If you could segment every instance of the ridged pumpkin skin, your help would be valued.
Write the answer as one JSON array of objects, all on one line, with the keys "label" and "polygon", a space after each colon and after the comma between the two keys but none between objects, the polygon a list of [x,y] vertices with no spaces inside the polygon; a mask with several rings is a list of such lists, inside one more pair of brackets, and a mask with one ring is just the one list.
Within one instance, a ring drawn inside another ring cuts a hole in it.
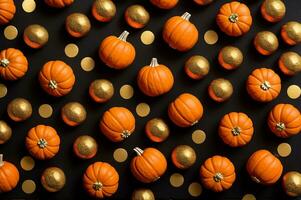
[{"label": "ridged pumpkin skin", "polygon": [[62,61],[56,60],[58,61],[50,61],[45,64],[44,65],[39,74],[39,81],[42,88],[45,91],[50,95],[57,97],[63,96],[68,94],[72,89],[74,85],[75,81],[75,76],[71,67]]},{"label": "ridged pumpkin skin", "polygon": [[110,165],[110,164],[103,162],[96,162],[90,165],[89,165],[85,172],[83,176],[83,186],[87,193],[92,197],[101,199],[103,198],[112,196],[118,189],[119,181],[119,175],[115,168]]},{"label": "ridged pumpkin skin", "polygon": [[0,0],[0,25],[3,25],[9,23],[13,18],[15,14],[16,10],[16,8],[13,0]]},{"label": "ridged pumpkin skin", "polygon": [[7,48],[9,49],[2,50],[0,53],[0,75],[3,79],[13,81],[19,79],[25,75],[28,70],[28,63],[27,59],[21,51],[17,49],[11,48]]},{"label": "ridged pumpkin skin", "polygon": [[1,161],[0,164],[0,194],[6,192],[8,192],[14,189],[17,185],[19,181],[19,172],[15,165],[9,162],[5,161]]},{"label": "ridged pumpkin skin", "polygon": [[177,5],[179,0],[150,0],[151,3],[159,8],[169,10],[167,9],[171,9],[173,8]]},{"label": "ridged pumpkin skin", "polygon": [[56,8],[63,8],[70,5],[75,1],[73,0],[44,0],[44,1],[48,6]]},{"label": "ridged pumpkin skin", "polygon": [[195,0],[193,1],[199,5],[203,5],[201,6],[207,5],[213,2],[215,0]]},{"label": "ridged pumpkin skin", "polygon": [[252,17],[249,9],[248,6],[242,3],[236,1],[232,1],[232,2],[224,4],[219,10],[218,15],[217,13],[216,20],[217,24],[221,30],[225,33],[230,36],[237,37],[245,34],[250,30],[252,23]]},{"label": "ridged pumpkin skin", "polygon": [[244,113],[240,112],[232,112],[223,116],[219,124],[219,135],[221,139],[222,139],[224,143],[232,147],[238,147],[243,146],[247,144],[251,141],[253,134],[254,131],[253,124],[252,120]]},{"label": "ridged pumpkin skin", "polygon": [[174,78],[172,73],[170,69],[164,65],[158,63],[156,58],[153,58],[151,64],[140,69],[140,70],[137,77],[137,82],[140,89],[145,95],[153,97],[158,96],[159,96],[168,92],[172,89],[174,82]]},{"label": "ridged pumpkin skin", "polygon": [[168,109],[168,113],[169,117],[173,123],[180,127],[187,127],[192,126],[195,124],[200,120],[203,115],[203,107],[201,103],[198,99],[198,98],[191,94],[187,93],[182,93],[184,94],[179,95],[174,101],[170,103]]},{"label": "ridged pumpkin skin", "polygon": [[187,51],[194,47],[198,40],[198,31],[195,25],[190,22],[189,23],[190,14],[186,12],[181,16],[175,16],[168,19],[163,28],[163,33],[162,31],[164,41],[172,48],[183,52],[183,51]]},{"label": "ridged pumpkin skin", "polygon": [[134,150],[138,155],[133,158],[130,165],[131,171],[134,177],[138,180],[144,183],[150,183],[155,181],[159,179],[165,172],[167,168],[167,162],[165,156],[158,150],[154,148],[147,148],[143,150],[139,149],[141,148],[135,147]]},{"label": "ridged pumpkin skin", "polygon": [[50,126],[40,125],[37,126],[32,128],[31,128],[28,133],[25,142],[26,147],[30,154],[35,158],[41,160],[45,160],[50,159],[56,155],[58,153],[60,144],[60,138],[55,129]]},{"label": "ridged pumpkin skin", "polygon": [[270,112],[268,118],[268,125],[270,129],[275,135],[279,137],[286,138],[299,134],[301,130],[301,116],[300,112],[297,108],[290,104],[276,104]]},{"label": "ridged pumpkin skin", "polygon": [[204,187],[211,190],[215,192],[221,192],[230,188],[234,182],[236,178],[235,168],[232,162],[227,158],[222,156],[216,155],[215,156],[208,158],[202,165],[200,169],[200,176],[202,183]]},{"label": "ridged pumpkin skin", "polygon": [[280,160],[267,150],[259,150],[255,152],[254,152],[249,158],[246,165],[247,171],[251,177],[253,181],[254,181],[261,184],[268,185],[276,183],[277,181],[280,177],[282,173],[283,169],[283,167],[280,161]]},{"label": "ridged pumpkin skin", "polygon": [[246,88],[248,93],[255,101],[264,102],[269,102],[277,98],[281,90],[281,80],[279,76],[271,69],[263,68],[258,68],[260,69],[255,69],[248,78],[246,84]]},{"label": "ridged pumpkin skin", "polygon": [[127,138],[134,132],[135,128],[135,118],[131,112],[131,111],[126,108],[122,107],[112,107],[104,113],[101,120],[100,121],[99,126],[102,133],[110,140],[114,142],[118,142],[122,141]]}]

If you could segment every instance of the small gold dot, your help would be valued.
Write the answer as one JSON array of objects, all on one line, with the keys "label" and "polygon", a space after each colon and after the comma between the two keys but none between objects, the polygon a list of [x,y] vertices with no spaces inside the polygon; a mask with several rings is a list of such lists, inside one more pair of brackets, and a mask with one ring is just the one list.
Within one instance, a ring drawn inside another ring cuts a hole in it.
[{"label": "small gold dot", "polygon": [[132,86],[127,84],[125,85],[123,85],[120,89],[120,96],[124,99],[128,99],[132,98],[134,94],[134,90]]},{"label": "small gold dot", "polygon": [[204,35],[204,39],[207,44],[211,45],[215,44],[218,40],[218,34],[213,30],[210,30],[206,31]]},{"label": "small gold dot", "polygon": [[196,197],[200,196],[202,192],[202,187],[199,183],[195,182],[194,182],[190,184],[188,188],[188,191],[191,196]]},{"label": "small gold dot", "polygon": [[23,170],[28,171],[32,170],[33,169],[35,165],[35,161],[29,156],[24,156],[21,160],[20,164]]},{"label": "small gold dot", "polygon": [[155,38],[155,36],[152,31],[146,30],[148,31],[145,31],[142,33],[140,38],[142,43],[146,45],[149,45],[153,43]]},{"label": "small gold dot", "polygon": [[137,105],[136,110],[137,115],[141,117],[146,117],[150,112],[150,106],[148,104],[144,103],[141,103]]},{"label": "small gold dot", "polygon": [[36,185],[34,181],[32,180],[25,180],[22,184],[22,188],[23,192],[27,194],[31,194],[35,191],[36,187]]},{"label": "small gold dot", "polygon": [[11,40],[15,39],[17,37],[18,33],[18,31],[16,27],[12,25],[7,26],[4,30],[4,35],[6,39]]},{"label": "small gold dot", "polygon": [[192,139],[194,143],[198,144],[202,144],[206,139],[206,133],[204,131],[200,130],[195,130],[192,134]]},{"label": "small gold dot", "polygon": [[118,162],[122,162],[126,161],[126,160],[128,156],[128,154],[126,150],[127,149],[119,148],[115,150],[113,154],[114,160]]},{"label": "small gold dot", "polygon": [[0,98],[2,98],[6,96],[7,92],[7,88],[4,84],[0,84]]},{"label": "small gold dot", "polygon": [[287,90],[287,95],[290,97],[288,98],[295,99],[299,98],[301,94],[301,90],[299,86],[297,85],[290,85]]},{"label": "small gold dot", "polygon": [[25,12],[30,13],[34,11],[36,7],[36,4],[34,0],[24,0],[22,3],[22,7]]},{"label": "small gold dot", "polygon": [[83,70],[88,72],[93,70],[95,66],[95,60],[94,62],[93,58],[89,57],[86,57],[82,59],[81,62],[81,67]]},{"label": "small gold dot", "polygon": [[77,45],[72,43],[71,43],[67,45],[66,45],[65,49],[65,53],[67,57],[73,58],[76,57],[79,51],[79,49]]},{"label": "small gold dot", "polygon": [[256,200],[256,197],[252,194],[245,194],[242,199],[243,200]]},{"label": "small gold dot", "polygon": [[51,117],[51,116],[53,112],[53,107],[52,109],[51,105],[47,104],[42,104],[39,108],[38,113],[39,111],[39,115],[43,118],[47,118]]},{"label": "small gold dot", "polygon": [[177,173],[175,173],[171,175],[170,178],[170,184],[174,187],[178,187],[182,186],[184,182],[184,178],[181,174]]},{"label": "small gold dot", "polygon": [[282,157],[286,157],[289,156],[292,150],[290,144],[286,143],[282,143],[278,145],[277,150],[278,154]]}]

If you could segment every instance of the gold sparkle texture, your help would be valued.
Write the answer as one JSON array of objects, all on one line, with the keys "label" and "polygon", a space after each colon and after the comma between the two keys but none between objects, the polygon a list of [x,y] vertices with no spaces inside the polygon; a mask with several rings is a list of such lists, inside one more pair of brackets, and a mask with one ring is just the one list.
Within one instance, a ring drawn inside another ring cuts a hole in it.
[{"label": "gold sparkle texture", "polygon": [[183,175],[182,175],[178,173],[175,173],[171,175],[170,178],[170,184],[174,187],[178,187],[182,186],[184,182],[184,178]]},{"label": "gold sparkle texture", "polygon": [[35,162],[33,158],[29,156],[25,156],[21,159],[20,164],[23,170],[28,171],[32,170],[34,168],[35,164]]},{"label": "gold sparkle texture", "polygon": [[120,89],[120,96],[124,99],[130,99],[132,98],[134,94],[134,90],[132,86],[128,84],[123,85]]},{"label": "gold sparkle texture", "polygon": [[11,25],[7,26],[4,30],[4,35],[6,39],[11,40],[15,39],[18,35],[18,30],[15,26]]},{"label": "gold sparkle texture", "polygon": [[66,56],[70,58],[73,58],[77,56],[79,52],[79,49],[77,45],[73,43],[69,43],[71,44],[67,44],[65,47],[64,51]]},{"label": "gold sparkle texture", "polygon": [[36,189],[36,185],[34,181],[32,180],[25,180],[22,184],[22,189],[24,193],[28,194],[32,194]]},{"label": "gold sparkle texture", "polygon": [[136,107],[136,112],[138,116],[143,117],[147,117],[145,116],[149,115],[150,111],[150,106],[146,103],[139,103]]},{"label": "gold sparkle texture", "polygon": [[113,156],[114,160],[121,163],[122,162],[126,161],[126,160],[128,156],[128,154],[126,150],[127,149],[119,148],[115,150],[113,154]]},{"label": "gold sparkle texture", "polygon": [[153,32],[149,30],[147,30],[143,32],[140,37],[141,41],[144,45],[149,45],[153,43],[155,39],[155,36]]},{"label": "gold sparkle texture", "polygon": [[209,30],[205,32],[204,37],[205,42],[210,45],[215,45],[213,44],[217,43],[218,39],[218,34],[213,30]]}]

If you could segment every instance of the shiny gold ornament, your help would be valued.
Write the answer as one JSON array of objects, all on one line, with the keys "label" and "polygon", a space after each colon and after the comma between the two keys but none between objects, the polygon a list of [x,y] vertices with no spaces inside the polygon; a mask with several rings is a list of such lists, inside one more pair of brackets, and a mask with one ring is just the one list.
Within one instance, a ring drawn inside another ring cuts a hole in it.
[{"label": "shiny gold ornament", "polygon": [[194,150],[194,149],[187,145],[178,145],[178,146],[174,148],[171,155],[172,161],[175,166],[180,169],[187,169],[193,165],[195,163],[196,159],[196,154]]},{"label": "shiny gold ornament", "polygon": [[96,155],[98,148],[98,146],[96,141],[93,137],[86,135],[82,135],[84,136],[79,136],[75,141],[73,145],[73,150],[76,156],[77,156],[82,159],[88,159],[92,158]]},{"label": "shiny gold ornament", "polygon": [[265,55],[269,55],[276,51],[278,49],[279,43],[277,38],[275,34],[269,31],[262,31],[258,33],[257,34],[254,40],[254,45],[256,49],[260,54]]},{"label": "shiny gold ornament", "polygon": [[146,136],[147,134],[148,138],[154,142],[162,142],[166,140],[170,133],[168,125],[161,119],[159,118],[154,118],[150,120],[149,120],[146,125],[145,128]]},{"label": "shiny gold ornament", "polygon": [[32,108],[31,103],[27,100],[23,98],[16,98],[9,103],[7,107],[7,111],[8,115],[12,120],[17,122],[26,120],[27,119],[32,115]]},{"label": "shiny gold ornament", "polygon": [[125,12],[125,19],[126,21],[131,27],[136,28],[142,28],[149,22],[150,18],[150,16],[148,12],[143,6],[139,5],[135,4],[137,5],[133,5],[127,8]]},{"label": "shiny gold ornament", "polygon": [[72,126],[76,126],[82,123],[83,123],[86,118],[87,112],[86,114],[86,109],[80,103],[76,102],[71,102],[64,105],[61,111],[61,116],[63,120],[67,125]]},{"label": "shiny gold ornament", "polygon": [[153,193],[150,189],[140,188],[142,189],[136,189],[132,194],[131,200],[155,200],[155,197]]},{"label": "shiny gold ornament", "polygon": [[204,78],[209,72],[210,68],[210,64],[208,60],[204,57],[203,56],[195,55],[196,56],[191,56],[185,63],[185,71],[187,75],[191,78],[196,80]]},{"label": "shiny gold ornament", "polygon": [[224,69],[231,70],[238,68],[242,63],[243,61],[243,55],[240,49],[236,47],[232,46],[226,46],[222,48],[219,53],[218,58],[219,63]]},{"label": "shiny gold ornament", "polygon": [[95,18],[96,19],[101,22],[107,22],[111,20],[116,14],[116,7],[113,1],[111,0],[95,0],[92,6],[92,13]]},{"label": "shiny gold ornament", "polygon": [[290,51],[282,54],[278,62],[279,66],[279,67],[284,74],[289,75],[294,75],[299,72],[301,71],[301,57],[298,53]]},{"label": "shiny gold ornament", "polygon": [[286,12],[286,8],[284,2],[280,0],[265,0],[262,5],[261,8],[261,13],[262,15],[267,21],[272,22],[277,22],[281,20],[284,16]]},{"label": "shiny gold ornament", "polygon": [[296,21],[292,21],[288,22],[282,26],[281,33],[282,38],[284,41],[285,42],[290,45],[295,45],[299,43],[301,43],[301,23],[300,23]]},{"label": "shiny gold ornament", "polygon": [[294,197],[301,196],[301,173],[300,173],[296,171],[290,171],[285,174],[282,179],[282,184],[283,188],[287,195]]},{"label": "shiny gold ornament", "polygon": [[46,169],[45,169],[41,177],[41,183],[44,188],[49,192],[56,192],[60,190],[64,187],[66,180],[65,174],[64,173],[60,168],[56,167],[50,167]]},{"label": "shiny gold ornament", "polygon": [[97,79],[91,83],[89,89],[89,93],[91,97],[95,102],[102,103],[106,102],[112,98],[114,94],[114,87],[112,83],[108,80],[104,79]]},{"label": "shiny gold ornament", "polygon": [[8,124],[4,121],[0,120],[0,144],[4,144],[5,143],[10,139],[12,134],[12,130]]},{"label": "shiny gold ornament", "polygon": [[23,35],[24,42],[30,47],[35,49],[43,47],[48,41],[49,37],[48,31],[43,26],[36,24],[32,24],[34,25],[30,25],[25,28]]},{"label": "shiny gold ornament", "polygon": [[228,99],[232,96],[233,92],[233,87],[230,81],[222,78],[218,78],[220,79],[216,79],[211,82],[208,89],[209,93],[209,96],[214,100],[218,102],[222,102]]},{"label": "shiny gold ornament", "polygon": [[77,38],[85,36],[90,30],[91,28],[91,24],[87,16],[81,13],[72,13],[66,18],[65,27],[68,33],[72,36]]}]

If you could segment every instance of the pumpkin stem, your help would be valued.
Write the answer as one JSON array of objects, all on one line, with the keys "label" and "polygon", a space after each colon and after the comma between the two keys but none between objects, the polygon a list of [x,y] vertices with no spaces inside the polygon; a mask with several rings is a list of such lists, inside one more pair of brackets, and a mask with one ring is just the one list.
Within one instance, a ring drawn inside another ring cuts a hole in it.
[{"label": "pumpkin stem", "polygon": [[5,67],[7,67],[9,64],[10,63],[8,59],[6,58],[4,58],[0,60],[0,66]]},{"label": "pumpkin stem", "polygon": [[136,147],[133,149],[137,154],[137,155],[141,156],[143,154],[143,150],[138,147]]},{"label": "pumpkin stem", "polygon": [[238,20],[238,14],[237,13],[233,13],[228,17],[230,18],[228,18],[231,23],[236,23]]},{"label": "pumpkin stem", "polygon": [[3,154],[0,154],[0,167],[4,165],[3,156]]},{"label": "pumpkin stem", "polygon": [[42,149],[46,147],[47,145],[47,141],[44,139],[42,138],[38,140],[37,145],[40,146],[38,147]]},{"label": "pumpkin stem", "polygon": [[98,190],[102,189],[103,185],[101,182],[98,181],[94,183],[93,184],[92,188],[96,191],[100,191]]},{"label": "pumpkin stem", "polygon": [[158,58],[152,58],[150,65],[151,67],[155,67],[159,65],[157,59]]},{"label": "pumpkin stem", "polygon": [[191,14],[187,12],[185,12],[181,17],[186,20],[189,21],[189,20],[191,16]]},{"label": "pumpkin stem", "polygon": [[54,90],[55,89],[57,89],[57,82],[54,80],[50,80],[48,85],[49,87],[50,88]]},{"label": "pumpkin stem", "polygon": [[260,85],[261,89],[265,90],[265,91],[271,88],[271,86],[269,82],[267,81],[265,81]]},{"label": "pumpkin stem", "polygon": [[223,180],[224,177],[223,177],[222,173],[218,172],[213,176],[213,178],[215,182],[219,182]]},{"label": "pumpkin stem", "polygon": [[253,176],[250,178],[256,182],[256,183],[260,183],[261,182],[257,177]]},{"label": "pumpkin stem", "polygon": [[125,139],[129,137],[131,135],[130,131],[126,130],[122,132],[121,137]]},{"label": "pumpkin stem", "polygon": [[241,131],[241,128],[239,127],[234,127],[231,131],[234,136],[236,136],[240,135]]},{"label": "pumpkin stem", "polygon": [[278,131],[282,131],[286,129],[284,128],[286,128],[284,123],[280,122],[276,124],[276,128]]},{"label": "pumpkin stem", "polygon": [[127,31],[123,31],[122,34],[117,38],[123,41],[126,41],[129,34],[129,32]]},{"label": "pumpkin stem", "polygon": [[197,122],[198,124],[198,120],[194,121],[191,125],[192,126],[196,124]]}]

